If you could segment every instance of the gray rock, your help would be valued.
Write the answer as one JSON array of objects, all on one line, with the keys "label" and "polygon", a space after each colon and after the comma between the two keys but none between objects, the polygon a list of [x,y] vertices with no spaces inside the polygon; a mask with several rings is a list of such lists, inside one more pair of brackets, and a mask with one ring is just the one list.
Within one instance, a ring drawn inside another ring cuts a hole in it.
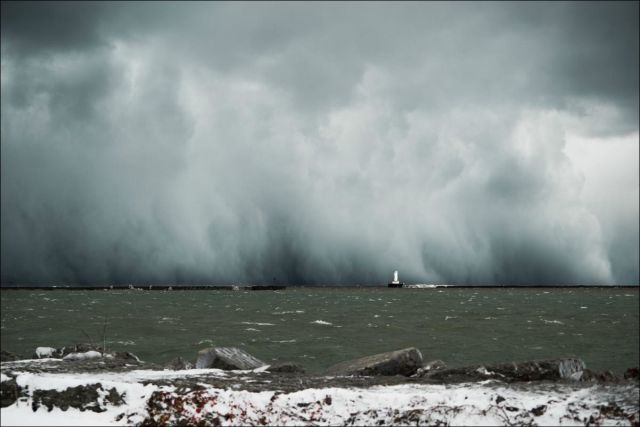
[{"label": "gray rock", "polygon": [[493,379],[509,382],[550,380],[550,381],[565,380],[579,380],[587,366],[581,359],[556,359],[550,360],[530,361],[491,365],[475,365],[466,367],[438,370],[426,374],[425,377],[436,382],[452,383]]},{"label": "gray rock", "polygon": [[1,382],[0,385],[0,407],[4,408],[9,406],[16,402],[16,401],[23,393],[24,389],[17,385],[16,378],[14,377],[8,377],[8,379]]},{"label": "gray rock", "polygon": [[625,371],[624,376],[625,379],[636,379],[640,378],[640,373],[638,368],[636,367],[632,368],[629,368]]},{"label": "gray rock", "polygon": [[185,361],[182,357],[178,357],[174,359],[167,365],[167,368],[175,370],[182,370],[191,369],[193,368],[193,364],[191,362]]},{"label": "gray rock", "polygon": [[426,371],[433,371],[437,370],[446,369],[447,367],[446,363],[444,361],[440,360],[434,360],[427,363],[422,368]]},{"label": "gray rock", "polygon": [[579,377],[580,381],[587,382],[615,382],[620,380],[612,371],[608,370],[603,372],[599,372],[593,371],[589,369],[584,369],[580,378]]},{"label": "gray rock", "polygon": [[198,352],[196,364],[196,369],[210,368],[214,368],[226,370],[249,370],[258,368],[267,364],[240,349],[233,347],[212,347]]},{"label": "gray rock", "polygon": [[268,369],[269,372],[278,373],[305,373],[305,369],[300,365],[295,363],[289,362],[278,363],[280,364],[271,365]]},{"label": "gray rock", "polygon": [[112,353],[113,357],[124,361],[131,362],[139,363],[142,361],[134,354],[130,352],[126,351],[124,352],[116,352]]},{"label": "gray rock", "polygon": [[570,359],[561,359],[554,361],[549,361],[552,368],[558,372],[560,379],[564,379],[579,380],[583,372],[586,368],[586,364],[580,359],[568,358]]},{"label": "gray rock", "polygon": [[447,366],[446,363],[441,360],[434,360],[427,363],[422,367],[418,369],[416,373],[412,376],[417,377],[422,377],[431,372],[438,370],[446,369]]},{"label": "gray rock", "polygon": [[405,349],[373,355],[350,361],[340,363],[328,368],[327,374],[340,376],[349,375],[357,375],[372,376],[376,375],[387,376],[399,375],[408,376],[415,374],[418,369],[422,366],[423,360],[421,352],[417,349],[412,347]]}]

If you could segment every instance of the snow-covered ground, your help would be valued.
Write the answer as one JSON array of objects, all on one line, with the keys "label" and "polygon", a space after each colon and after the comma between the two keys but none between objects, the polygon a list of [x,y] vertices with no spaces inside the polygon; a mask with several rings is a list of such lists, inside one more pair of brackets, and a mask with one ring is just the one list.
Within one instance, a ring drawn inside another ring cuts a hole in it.
[{"label": "snow-covered ground", "polygon": [[[510,385],[489,383],[445,385],[409,384],[363,388],[319,388],[283,393],[276,390],[256,392],[215,388],[198,380],[204,375],[225,376],[233,374],[213,369],[199,369],[180,371],[162,371],[136,370],[127,372],[65,373],[29,373],[20,371],[18,363],[8,370],[3,366],[2,383],[15,379],[17,386],[26,390],[26,395],[11,405],[0,410],[1,425],[119,425],[138,424],[146,420],[155,424],[175,425],[179,422],[194,424],[201,422],[211,425],[391,425],[441,424],[458,425],[630,425],[640,422],[638,403],[638,382],[606,385],[574,386],[568,384]],[[96,404],[83,411],[72,407],[63,410],[54,405],[50,412],[41,393],[47,390],[62,392],[71,387],[91,385],[99,383]],[[187,387],[165,382],[176,378],[195,379]],[[122,399],[113,400],[112,388]],[[250,376],[252,372],[244,371],[241,375]]]}]

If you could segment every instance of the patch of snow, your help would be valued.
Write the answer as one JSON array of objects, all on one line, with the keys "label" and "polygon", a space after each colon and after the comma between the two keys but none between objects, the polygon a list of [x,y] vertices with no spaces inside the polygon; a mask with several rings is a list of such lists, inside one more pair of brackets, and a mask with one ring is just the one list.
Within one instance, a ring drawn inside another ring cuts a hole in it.
[{"label": "patch of snow", "polygon": [[90,359],[101,358],[102,356],[101,352],[91,350],[91,351],[76,353],[71,353],[63,357],[63,360],[81,360]]},{"label": "patch of snow", "polygon": [[1,425],[5,426],[88,426],[117,425],[115,421],[112,413],[106,412],[99,414],[89,411],[82,412],[71,408],[65,412],[55,406],[51,412],[47,412],[46,408],[35,411],[26,410],[23,406],[15,405],[2,409]]},{"label": "patch of snow", "polygon": [[317,320],[310,322],[310,323],[322,325],[333,325],[332,323],[321,320]]},{"label": "patch of snow", "polygon": [[45,364],[51,362],[56,362],[60,361],[60,359],[52,358],[43,358],[41,359],[24,359],[12,361],[2,362],[3,365],[10,366],[28,364],[32,364],[41,363]]},{"label": "patch of snow", "polygon": [[[581,425],[592,416],[597,420],[604,412],[601,407],[614,400],[629,414],[636,414],[630,419],[608,411],[604,419],[600,418],[602,424],[629,425],[637,421],[639,390],[634,384],[575,387],[559,384],[516,387],[489,382],[451,385],[410,384],[364,388],[329,388],[307,389],[291,393],[281,393],[274,391],[251,392],[232,388],[224,390],[202,383],[204,390],[188,391],[178,394],[174,386],[148,384],[143,386],[139,381],[215,373],[215,369],[195,369],[182,371],[140,371],[81,374],[17,373],[17,383],[29,391],[28,398],[2,409],[1,425],[138,425],[149,416],[146,410],[149,399],[155,391],[163,392],[164,397],[155,401],[158,419],[150,420],[152,424],[163,422],[169,425],[199,423],[229,425],[436,425]],[[65,411],[55,408],[50,412],[43,405],[36,411],[32,410],[32,398],[34,390],[64,390],[69,387],[100,382],[104,391],[114,388],[125,397],[125,404],[118,406],[102,403],[105,412],[98,413],[70,408]],[[179,395],[181,403],[179,413],[171,404]],[[268,367],[261,367],[252,372],[259,372]]]}]

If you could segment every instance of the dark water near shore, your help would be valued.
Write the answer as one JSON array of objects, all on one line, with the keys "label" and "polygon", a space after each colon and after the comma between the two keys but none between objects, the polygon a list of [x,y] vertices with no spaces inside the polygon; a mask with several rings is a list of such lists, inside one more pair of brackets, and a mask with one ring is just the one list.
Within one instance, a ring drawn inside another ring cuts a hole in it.
[{"label": "dark water near shore", "polygon": [[144,291],[128,290],[72,291],[2,290],[1,295],[1,348],[30,356],[38,345],[56,347],[88,341],[83,331],[101,343],[103,326],[106,320],[106,342],[110,349],[133,352],[146,361],[164,363],[178,356],[193,360],[198,350],[210,346],[239,346],[267,362],[294,361],[313,371],[347,359],[410,346],[419,347],[426,360],[441,359],[453,366],[467,364],[575,356],[581,357],[591,369],[620,371],[639,364],[639,288],[588,289],[534,288],[484,289],[290,288],[283,291]]}]

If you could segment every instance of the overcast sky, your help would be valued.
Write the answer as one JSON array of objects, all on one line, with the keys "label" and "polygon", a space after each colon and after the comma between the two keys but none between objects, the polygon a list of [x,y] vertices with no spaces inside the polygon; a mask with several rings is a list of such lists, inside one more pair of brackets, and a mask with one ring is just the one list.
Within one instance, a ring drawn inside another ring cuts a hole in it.
[{"label": "overcast sky", "polygon": [[99,284],[130,283],[190,283],[379,284],[388,282],[395,268],[406,282],[462,284],[639,284],[638,2],[430,3],[263,3],[123,3],[1,2],[1,278],[3,283]]}]

